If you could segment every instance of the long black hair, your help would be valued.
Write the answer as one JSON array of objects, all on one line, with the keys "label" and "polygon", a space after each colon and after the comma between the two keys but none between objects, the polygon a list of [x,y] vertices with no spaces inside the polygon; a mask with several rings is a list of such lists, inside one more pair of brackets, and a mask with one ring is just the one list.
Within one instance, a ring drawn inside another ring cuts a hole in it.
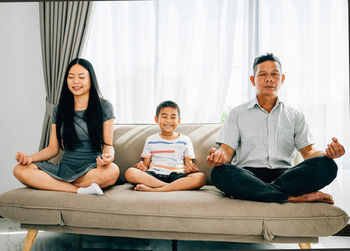
[{"label": "long black hair", "polygon": [[99,89],[96,76],[92,64],[85,59],[79,58],[75,58],[68,64],[66,71],[58,105],[56,119],[56,133],[60,148],[68,150],[73,150],[75,145],[80,143],[74,127],[74,94],[69,90],[67,81],[69,72],[72,66],[78,64],[86,69],[89,73],[91,86],[89,93],[89,99],[87,108],[84,114],[84,119],[87,124],[89,134],[93,148],[98,152],[102,152],[103,140],[103,130],[102,126],[103,122],[101,100],[102,96]]}]

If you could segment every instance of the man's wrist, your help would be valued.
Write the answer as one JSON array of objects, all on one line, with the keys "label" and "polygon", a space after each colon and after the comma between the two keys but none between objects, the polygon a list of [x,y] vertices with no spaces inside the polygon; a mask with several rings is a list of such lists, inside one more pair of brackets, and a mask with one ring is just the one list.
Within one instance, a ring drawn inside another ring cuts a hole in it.
[{"label": "man's wrist", "polygon": [[305,159],[309,159],[315,157],[322,156],[326,156],[326,153],[322,151],[318,150],[313,151],[309,152],[308,157],[307,155]]}]

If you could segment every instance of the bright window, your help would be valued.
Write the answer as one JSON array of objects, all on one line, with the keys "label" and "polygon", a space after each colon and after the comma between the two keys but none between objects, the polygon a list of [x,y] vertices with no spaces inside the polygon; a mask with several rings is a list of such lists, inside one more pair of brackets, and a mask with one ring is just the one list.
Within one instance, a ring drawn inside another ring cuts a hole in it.
[{"label": "bright window", "polygon": [[[337,137],[350,152],[349,93],[348,8],[346,0],[259,0],[254,1],[238,0],[163,0],[161,1],[136,1],[96,2],[95,13],[88,42],[83,56],[92,61],[97,73],[103,94],[114,105],[117,123],[152,123],[156,106],[162,101],[170,99],[178,103],[181,109],[182,123],[201,122],[220,122],[231,108],[254,97],[255,91],[249,81],[253,59],[257,56],[271,51],[282,61],[282,70],[286,77],[286,81],[280,92],[280,97],[288,103],[303,111],[311,128],[319,149],[324,149],[333,136]],[[336,182],[330,189],[334,191],[341,191],[345,189],[346,172],[350,172],[350,158],[347,154],[340,159],[336,159],[340,169]],[[341,192],[338,196],[345,199]]]}]

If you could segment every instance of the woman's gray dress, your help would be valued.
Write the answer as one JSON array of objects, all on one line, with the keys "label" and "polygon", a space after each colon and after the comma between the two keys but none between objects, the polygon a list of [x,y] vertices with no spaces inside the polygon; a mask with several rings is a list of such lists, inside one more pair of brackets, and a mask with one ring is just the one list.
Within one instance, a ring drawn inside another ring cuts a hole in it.
[{"label": "woman's gray dress", "polygon": [[[74,119],[75,123],[74,124],[77,136],[81,144],[75,145],[74,150],[70,151],[65,151],[63,155],[60,163],[56,164],[49,162],[34,162],[34,164],[38,166],[38,168],[44,171],[53,177],[60,180],[71,182],[75,180],[97,166],[96,158],[102,154],[94,150],[92,146],[90,138],[88,134],[88,130],[87,125],[83,118],[85,111],[75,111]],[[104,122],[114,117],[113,108],[110,102],[106,100],[102,99],[101,102],[103,113],[103,122]],[[52,119],[52,123],[56,125],[56,120],[57,106],[56,106],[53,113]]]}]

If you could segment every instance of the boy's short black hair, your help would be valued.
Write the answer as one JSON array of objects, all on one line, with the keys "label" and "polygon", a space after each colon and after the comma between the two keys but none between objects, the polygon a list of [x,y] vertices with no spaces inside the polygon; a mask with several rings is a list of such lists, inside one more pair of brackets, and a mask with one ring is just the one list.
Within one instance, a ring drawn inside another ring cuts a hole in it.
[{"label": "boy's short black hair", "polygon": [[277,62],[280,68],[281,73],[282,72],[282,68],[280,60],[275,56],[274,57],[273,53],[267,53],[266,55],[262,55],[258,57],[255,58],[253,65],[253,72],[254,76],[255,76],[257,68],[257,65],[266,61],[270,61]]},{"label": "boy's short black hair", "polygon": [[180,110],[179,106],[174,102],[169,100],[167,101],[161,102],[157,107],[156,112],[156,116],[159,117],[160,111],[162,109],[167,107],[171,107],[177,110],[179,118],[180,118]]}]

